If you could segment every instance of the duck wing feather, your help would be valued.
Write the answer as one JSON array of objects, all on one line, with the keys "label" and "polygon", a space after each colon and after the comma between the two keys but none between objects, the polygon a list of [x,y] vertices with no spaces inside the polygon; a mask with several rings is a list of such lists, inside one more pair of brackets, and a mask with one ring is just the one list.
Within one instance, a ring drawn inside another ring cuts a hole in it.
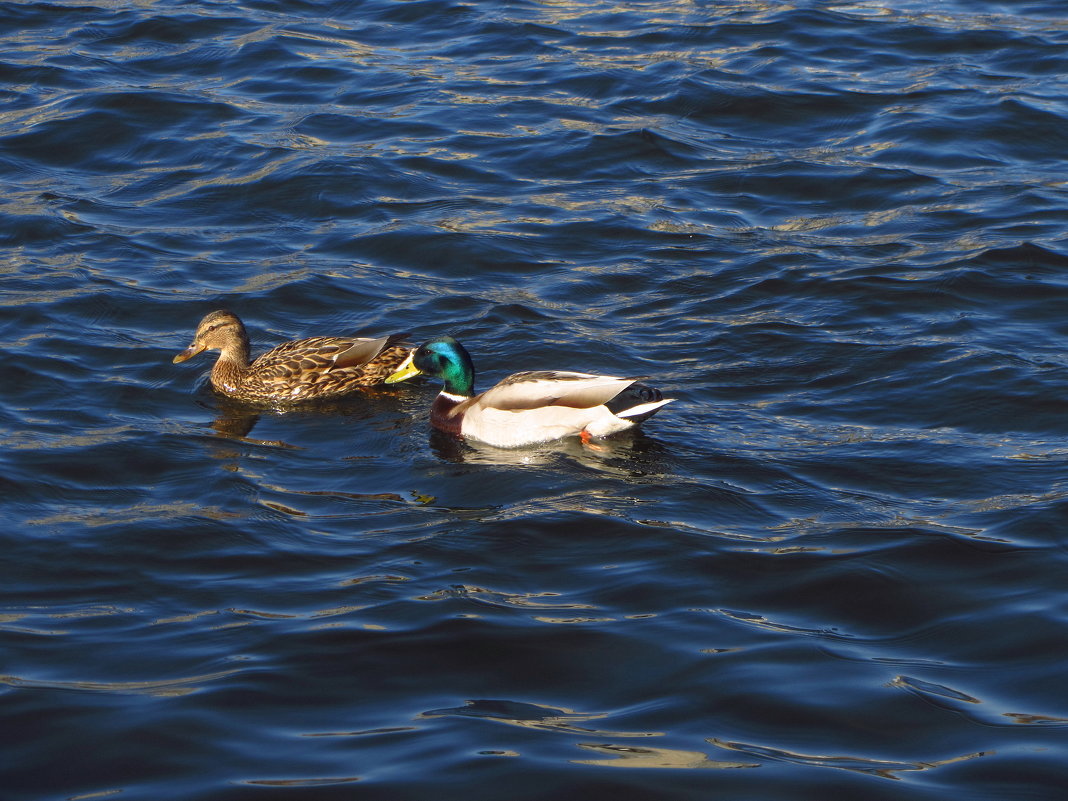
[{"label": "duck wing feather", "polygon": [[516,411],[554,406],[577,408],[593,408],[607,403],[637,379],[597,375],[565,371],[527,371],[511,375],[477,398],[479,406],[507,411]]}]

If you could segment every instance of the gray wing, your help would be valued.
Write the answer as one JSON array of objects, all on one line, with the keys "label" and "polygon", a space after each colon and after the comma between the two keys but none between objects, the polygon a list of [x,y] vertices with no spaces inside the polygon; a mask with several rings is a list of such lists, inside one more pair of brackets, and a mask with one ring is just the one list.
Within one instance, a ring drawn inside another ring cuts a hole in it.
[{"label": "gray wing", "polygon": [[533,371],[513,374],[478,397],[479,406],[509,411],[540,408],[548,406],[562,406],[576,408],[592,408],[607,403],[637,379],[606,376],[564,371]]},{"label": "gray wing", "polygon": [[333,358],[329,369],[360,366],[372,360],[386,348],[390,341],[390,336],[371,339],[353,339],[350,347],[337,353]]}]

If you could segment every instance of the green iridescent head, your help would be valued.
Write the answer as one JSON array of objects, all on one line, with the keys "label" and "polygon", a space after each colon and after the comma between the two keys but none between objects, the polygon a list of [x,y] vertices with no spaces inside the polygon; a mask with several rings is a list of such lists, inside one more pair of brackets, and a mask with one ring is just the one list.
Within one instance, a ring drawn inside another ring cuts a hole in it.
[{"label": "green iridescent head", "polygon": [[474,368],[470,355],[461,343],[449,336],[443,336],[428,341],[412,352],[401,366],[384,381],[388,383],[394,383],[406,380],[416,375],[422,374],[443,380],[445,392],[455,395],[469,397],[474,394]]}]

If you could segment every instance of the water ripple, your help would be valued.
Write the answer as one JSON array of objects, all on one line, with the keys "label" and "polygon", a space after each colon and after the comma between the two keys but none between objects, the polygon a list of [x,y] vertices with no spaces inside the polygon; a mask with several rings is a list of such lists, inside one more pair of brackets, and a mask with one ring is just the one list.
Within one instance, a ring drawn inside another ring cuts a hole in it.
[{"label": "water ripple", "polygon": [[[1042,799],[1063,795],[1063,690],[1065,451],[1065,186],[1060,174],[1068,112],[1064,9],[1051,2],[722,2],[395,3],[159,2],[84,6],[49,1],[13,4],[0,22],[0,272],[6,396],[0,406],[0,475],[8,524],[0,532],[0,631],[5,639],[3,788],[12,799],[121,797],[208,799],[276,792],[408,801],[448,789],[467,798],[644,797],[888,798],[982,797],[1005,787]],[[452,333],[469,345],[483,389],[517,369],[569,369],[647,377],[678,401],[638,432],[590,448],[576,441],[512,452],[457,441],[428,428],[429,383],[412,383],[302,410],[248,409],[212,396],[207,361],[172,365],[203,313],[224,305],[242,314],[256,349],[315,334]]]}]

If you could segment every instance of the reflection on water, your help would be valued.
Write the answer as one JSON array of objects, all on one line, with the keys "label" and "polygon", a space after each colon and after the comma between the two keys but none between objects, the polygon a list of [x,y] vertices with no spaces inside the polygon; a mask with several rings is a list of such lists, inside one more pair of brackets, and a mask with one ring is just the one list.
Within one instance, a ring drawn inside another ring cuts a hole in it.
[{"label": "reflection on water", "polygon": [[586,444],[577,437],[569,437],[535,446],[513,449],[498,448],[475,441],[459,438],[435,429],[429,433],[429,444],[432,451],[439,459],[449,462],[494,465],[527,466],[546,466],[574,464],[601,472],[635,476],[666,474],[672,467],[672,455],[664,445],[638,428]]},{"label": "reflection on water", "polygon": [[361,780],[357,775],[349,777],[335,777],[288,779],[250,779],[244,780],[244,784],[269,787],[314,787],[349,784]]},{"label": "reflection on water", "polygon": [[[265,414],[280,419],[299,419],[311,416],[324,418],[328,423],[330,418],[339,431],[344,430],[347,435],[358,430],[363,422],[389,415],[399,416],[403,414],[398,397],[400,392],[373,388],[363,388],[342,399],[330,400],[316,400],[290,405],[244,403],[211,392],[209,409],[215,408],[215,417],[210,426],[221,436],[244,440]],[[285,442],[273,441],[254,441],[284,446]]]},{"label": "reflection on water", "polygon": [[53,680],[48,681],[12,676],[0,675],[0,684],[5,684],[11,687],[37,689],[55,689],[96,693],[145,695],[165,697],[176,697],[198,692],[208,685],[216,684],[239,672],[235,669],[208,674],[156,681],[136,681],[110,682],[70,680],[66,681]]},{"label": "reflection on water", "polygon": [[895,677],[889,684],[893,687],[903,689],[936,707],[948,710],[988,726],[1034,725],[1068,727],[1068,717],[1042,714],[1004,711],[998,704],[974,697],[948,686],[907,676],[900,675]]},{"label": "reflection on water", "polygon": [[531,593],[511,593],[479,586],[461,585],[454,585],[446,589],[440,589],[429,595],[419,596],[417,600],[434,601],[455,598],[469,599],[492,606],[517,607],[538,610],[573,609],[592,609],[597,607],[590,604],[559,601],[551,602],[544,599],[558,598],[561,594],[547,591]]},{"label": "reflection on water", "polygon": [[[1068,784],[1064,679],[1068,398],[1068,230],[1063,165],[1068,139],[1064,3],[1032,0],[1021,10],[994,0],[841,4],[752,2],[350,3],[41,3],[7,3],[0,18],[1,345],[5,382],[0,408],[0,629],[3,639],[0,793],[6,801],[107,797],[211,801],[273,794],[367,801],[604,799],[835,798],[923,801],[1019,794],[1060,801]],[[273,340],[315,330],[411,330],[417,342],[448,332],[476,348],[483,386],[517,370],[569,366],[614,375],[643,375],[684,401],[643,429],[585,445],[576,439],[505,451],[429,431],[430,382],[370,389],[343,400],[285,408],[234,404],[170,363],[194,309],[233,307]]]},{"label": "reflection on water", "polygon": [[608,717],[608,713],[580,713],[572,710],[527,703],[503,700],[470,700],[462,707],[432,710],[420,714],[419,718],[432,718],[449,716],[472,717],[485,719],[521,727],[608,737],[619,737],[634,738],[662,736],[661,732],[628,732],[593,729],[577,725],[583,722]]},{"label": "reflection on water", "polygon": [[636,768],[703,769],[759,768],[759,763],[732,762],[712,760],[705,754],[698,751],[600,744],[580,743],[578,747],[606,755],[604,759],[572,760],[578,764],[596,765],[607,767]]},{"label": "reflection on water", "polygon": [[949,765],[987,756],[991,752],[977,752],[940,760],[909,762],[894,761],[845,756],[819,755],[807,755],[769,747],[726,741],[709,737],[708,742],[725,749],[744,753],[751,756],[817,767],[825,767],[870,774],[883,778],[898,780],[903,778],[897,774],[905,772],[934,770]]},{"label": "reflection on water", "polygon": [[260,418],[260,414],[251,412],[245,409],[234,408],[233,410],[221,410],[210,426],[222,436],[237,439],[245,439]]}]

